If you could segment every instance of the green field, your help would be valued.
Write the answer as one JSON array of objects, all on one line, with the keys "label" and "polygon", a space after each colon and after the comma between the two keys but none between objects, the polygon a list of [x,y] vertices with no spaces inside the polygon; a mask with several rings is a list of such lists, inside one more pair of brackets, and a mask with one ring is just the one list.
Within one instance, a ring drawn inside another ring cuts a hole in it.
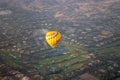
[{"label": "green field", "polygon": [[[1,57],[3,61],[4,60],[6,64],[14,68],[19,69],[27,69],[28,66],[29,68],[29,66],[33,68],[36,68],[40,74],[47,75],[46,79],[50,79],[57,76],[60,77],[58,76],[63,76],[67,74],[69,75],[70,73],[74,73],[74,71],[79,70],[85,66],[87,65],[85,64],[92,60],[94,59],[90,59],[83,57],[88,54],[89,54],[89,50],[91,50],[95,55],[99,57],[103,57],[103,58],[107,56],[115,55],[119,54],[120,50],[119,51],[120,47],[120,41],[119,41],[109,44],[94,48],[85,49],[85,48],[79,45],[68,45],[64,46],[65,50],[66,48],[67,50],[66,54],[58,55],[59,56],[54,56],[46,58],[42,58],[41,60],[41,56],[48,54],[51,54],[56,52],[60,50],[59,49],[55,50],[49,49],[51,50],[46,50],[42,52],[43,51],[36,53],[30,55],[30,56],[34,57],[27,60],[22,58],[20,53],[12,52],[0,51],[0,59]],[[38,58],[33,58],[37,56],[38,56]]]},{"label": "green field", "polygon": [[96,53],[96,56],[102,56],[103,57],[116,55],[120,54],[120,41],[117,41],[110,44],[108,44],[95,48],[91,48],[91,50],[92,50],[95,55]]},{"label": "green field", "polygon": [[[81,68],[82,67],[90,60],[86,58],[85,59],[84,55],[88,54],[88,53],[85,48],[81,47],[83,46],[75,45],[66,45],[65,48],[68,49],[69,53],[58,56],[47,58],[37,61],[40,62],[34,66],[34,67],[38,69],[41,74],[46,74],[50,72],[51,71],[53,71],[51,72],[55,74],[51,74],[50,73],[48,77],[52,78],[50,77],[52,77],[64,75],[71,72]],[[40,55],[43,54],[42,52]],[[59,70],[61,71],[58,71]]]},{"label": "green field", "polygon": [[21,57],[21,55],[19,53],[13,52],[0,51],[0,58],[3,59],[6,64],[12,67],[17,68],[22,68],[22,65],[18,64],[17,60],[18,61],[19,61]]}]

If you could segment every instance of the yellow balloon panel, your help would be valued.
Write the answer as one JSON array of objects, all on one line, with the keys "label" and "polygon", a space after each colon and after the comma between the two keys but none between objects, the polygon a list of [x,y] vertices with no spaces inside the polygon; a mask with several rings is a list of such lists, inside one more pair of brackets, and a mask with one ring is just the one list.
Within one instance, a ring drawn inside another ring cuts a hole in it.
[{"label": "yellow balloon panel", "polygon": [[46,40],[49,45],[53,48],[57,48],[56,47],[59,43],[60,42],[62,37],[60,33],[56,31],[51,31],[47,33],[46,36]]}]

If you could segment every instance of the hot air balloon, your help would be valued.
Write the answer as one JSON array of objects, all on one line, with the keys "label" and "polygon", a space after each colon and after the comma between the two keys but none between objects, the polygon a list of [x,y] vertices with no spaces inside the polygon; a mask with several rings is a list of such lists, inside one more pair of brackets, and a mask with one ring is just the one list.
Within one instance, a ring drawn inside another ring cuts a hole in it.
[{"label": "hot air balloon", "polygon": [[46,40],[47,42],[52,48],[56,48],[59,43],[61,40],[62,36],[60,32],[56,31],[50,31],[46,33]]}]

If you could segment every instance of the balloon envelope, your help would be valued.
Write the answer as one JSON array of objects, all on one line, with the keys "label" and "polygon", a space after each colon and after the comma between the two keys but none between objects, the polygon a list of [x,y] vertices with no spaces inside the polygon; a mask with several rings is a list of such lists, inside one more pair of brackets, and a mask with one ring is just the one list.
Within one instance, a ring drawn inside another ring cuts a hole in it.
[{"label": "balloon envelope", "polygon": [[62,35],[61,36],[60,32],[56,31],[50,31],[46,33],[46,40],[49,45],[53,48],[57,48],[56,47],[59,43],[61,41]]}]

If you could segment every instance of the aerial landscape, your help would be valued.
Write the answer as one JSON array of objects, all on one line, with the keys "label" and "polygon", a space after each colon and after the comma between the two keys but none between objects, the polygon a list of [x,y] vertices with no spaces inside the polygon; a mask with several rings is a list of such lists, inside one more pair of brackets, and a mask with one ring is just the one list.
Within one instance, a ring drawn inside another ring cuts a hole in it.
[{"label": "aerial landscape", "polygon": [[[120,80],[120,0],[0,0],[0,80]],[[47,32],[52,30],[58,31],[61,33],[62,37],[61,41],[55,49],[51,48],[46,41],[45,36]]]}]

